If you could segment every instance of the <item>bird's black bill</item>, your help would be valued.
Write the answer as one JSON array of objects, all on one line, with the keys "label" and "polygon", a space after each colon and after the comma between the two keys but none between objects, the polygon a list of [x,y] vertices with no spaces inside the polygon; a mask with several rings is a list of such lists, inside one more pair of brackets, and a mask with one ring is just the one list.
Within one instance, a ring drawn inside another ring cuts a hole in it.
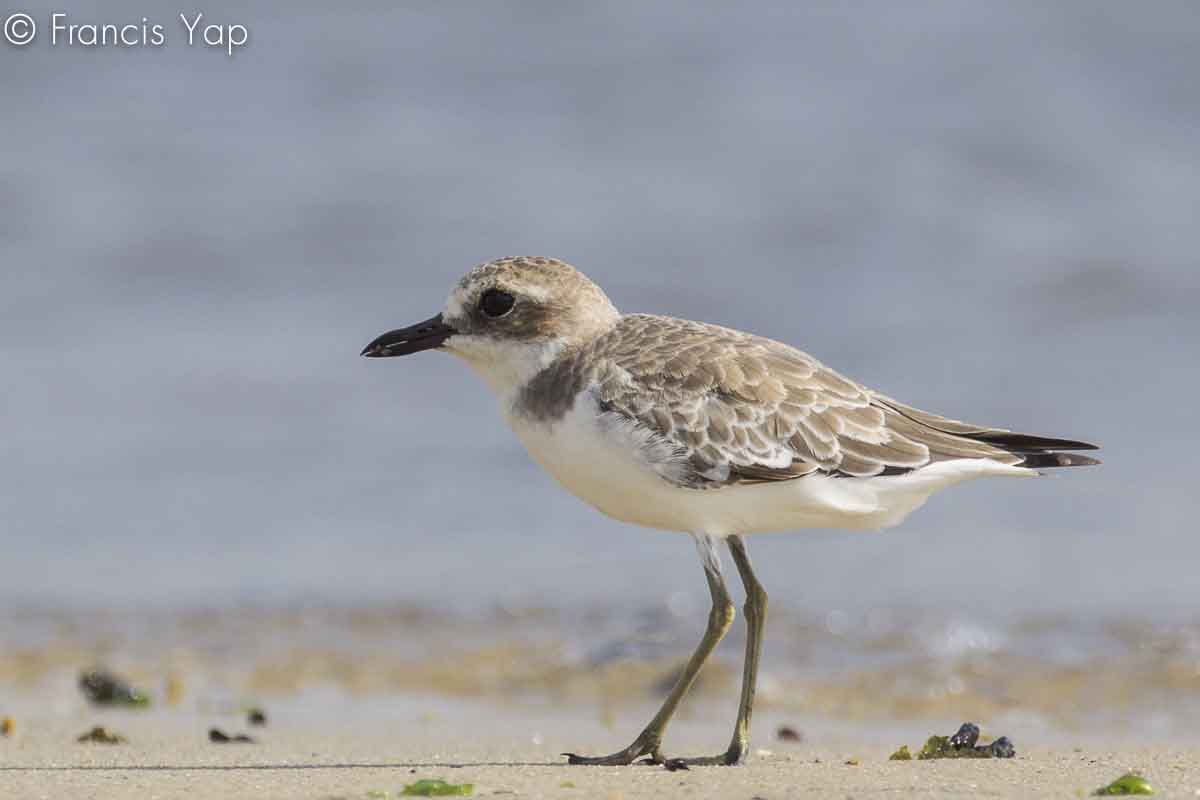
[{"label": "bird's black bill", "polygon": [[361,356],[377,358],[400,356],[439,347],[457,331],[443,322],[442,315],[439,314],[427,320],[412,326],[387,332],[374,339],[362,352]]}]

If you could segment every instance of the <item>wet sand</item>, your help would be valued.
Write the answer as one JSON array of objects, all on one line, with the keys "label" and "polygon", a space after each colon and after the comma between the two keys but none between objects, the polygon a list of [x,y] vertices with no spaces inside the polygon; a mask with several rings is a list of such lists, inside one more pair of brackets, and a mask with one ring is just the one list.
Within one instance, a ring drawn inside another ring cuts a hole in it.
[{"label": "wet sand", "polygon": [[[661,700],[698,638],[704,615],[651,608],[633,615],[595,608],[569,614],[541,607],[466,615],[397,607],[108,612],[0,612],[0,714],[13,713],[19,707],[73,709],[84,705],[76,684],[80,671],[107,666],[147,692],[156,707],[216,711],[252,702],[284,700],[301,705],[322,692],[378,698],[421,696],[475,702],[542,704],[581,716],[609,717],[639,703]],[[758,711],[874,726],[881,721],[1002,723],[1014,714],[1067,733],[1100,730],[1122,735],[1188,735],[1200,729],[1200,618],[1180,623],[1138,619],[1026,618],[999,624],[949,616],[809,617],[784,609],[773,610],[758,692]],[[703,673],[688,702],[730,704],[737,694],[744,629],[736,625]],[[345,712],[334,702],[329,713]]]}]

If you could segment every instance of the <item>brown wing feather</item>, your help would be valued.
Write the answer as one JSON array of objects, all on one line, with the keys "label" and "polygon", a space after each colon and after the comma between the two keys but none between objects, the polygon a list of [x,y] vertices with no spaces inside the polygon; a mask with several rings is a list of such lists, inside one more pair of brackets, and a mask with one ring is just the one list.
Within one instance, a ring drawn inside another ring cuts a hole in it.
[{"label": "brown wing feather", "polygon": [[[1091,447],[1082,443],[1026,437],[999,429],[971,425],[921,412],[859,386],[803,352],[771,340],[720,327],[650,315],[625,316],[615,331],[594,343],[588,355],[600,364],[594,388],[602,408],[636,421],[672,444],[686,459],[695,476],[686,485],[707,487],[795,479],[818,471],[852,478],[911,471],[936,461],[958,458],[985,458],[1008,464],[1029,463],[1032,455],[1054,455],[1047,450]],[[1035,466],[1058,465],[1045,457]],[[1034,449],[1035,441],[1049,446]]]}]

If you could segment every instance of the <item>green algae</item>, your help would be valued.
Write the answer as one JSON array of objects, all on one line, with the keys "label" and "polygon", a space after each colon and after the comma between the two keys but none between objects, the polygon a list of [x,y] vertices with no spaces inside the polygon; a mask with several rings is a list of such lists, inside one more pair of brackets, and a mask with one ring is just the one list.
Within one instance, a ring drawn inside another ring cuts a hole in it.
[{"label": "green algae", "polygon": [[1107,785],[1096,790],[1093,794],[1097,796],[1149,795],[1153,795],[1155,793],[1152,787],[1145,778],[1134,773],[1128,773],[1118,778]]},{"label": "green algae", "polygon": [[472,795],[474,784],[452,784],[440,779],[422,779],[404,787],[401,794],[407,796],[463,796]]}]

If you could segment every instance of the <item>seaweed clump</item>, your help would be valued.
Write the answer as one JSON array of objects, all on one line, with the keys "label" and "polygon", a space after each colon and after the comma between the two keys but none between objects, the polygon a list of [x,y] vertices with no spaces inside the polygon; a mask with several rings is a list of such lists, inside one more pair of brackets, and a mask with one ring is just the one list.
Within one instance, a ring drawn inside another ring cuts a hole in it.
[{"label": "seaweed clump", "polygon": [[936,735],[929,737],[916,756],[917,760],[924,760],[946,758],[1011,758],[1015,756],[1015,749],[1008,737],[1001,737],[986,745],[978,744],[980,731],[978,726],[968,722],[962,724],[956,733],[949,737]]}]

